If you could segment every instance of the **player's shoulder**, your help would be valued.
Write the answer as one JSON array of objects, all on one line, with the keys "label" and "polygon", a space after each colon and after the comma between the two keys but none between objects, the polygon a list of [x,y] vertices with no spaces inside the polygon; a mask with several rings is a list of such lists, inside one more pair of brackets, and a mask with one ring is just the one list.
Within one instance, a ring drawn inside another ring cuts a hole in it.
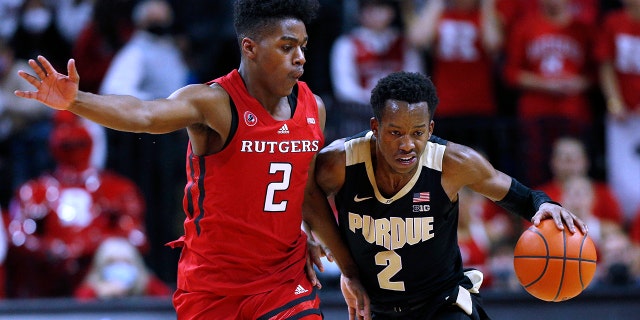
[{"label": "player's shoulder", "polygon": [[174,99],[186,99],[190,100],[205,99],[212,99],[217,100],[221,98],[225,98],[228,99],[229,95],[218,83],[214,83],[210,84],[190,84],[183,87],[174,92],[170,97]]},{"label": "player's shoulder", "polygon": [[206,84],[190,84],[174,92],[169,98],[170,99],[181,101],[199,110],[202,114],[206,114],[210,112],[218,113],[228,109],[230,104],[230,96],[219,84],[215,83],[210,85]]},{"label": "player's shoulder", "polygon": [[446,141],[446,149],[444,153],[443,160],[443,167],[445,168],[449,167],[454,169],[463,166],[472,166],[478,161],[482,160],[483,158],[482,154],[470,147],[465,145],[449,141]]},{"label": "player's shoulder", "polygon": [[316,162],[319,164],[325,165],[330,163],[332,164],[341,159],[344,159],[345,155],[345,147],[344,143],[346,140],[346,138],[341,138],[333,141],[328,145],[322,148],[318,154]]}]

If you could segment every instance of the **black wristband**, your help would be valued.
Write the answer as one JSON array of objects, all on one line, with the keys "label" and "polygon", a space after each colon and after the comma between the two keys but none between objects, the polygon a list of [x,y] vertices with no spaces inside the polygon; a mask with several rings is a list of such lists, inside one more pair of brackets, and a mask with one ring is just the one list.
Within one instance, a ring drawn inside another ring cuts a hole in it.
[{"label": "black wristband", "polygon": [[533,190],[525,186],[515,179],[513,178],[508,192],[502,200],[496,201],[498,205],[512,213],[520,216],[530,221],[543,203],[553,203],[559,205],[559,203],[555,202],[545,193],[539,190]]}]

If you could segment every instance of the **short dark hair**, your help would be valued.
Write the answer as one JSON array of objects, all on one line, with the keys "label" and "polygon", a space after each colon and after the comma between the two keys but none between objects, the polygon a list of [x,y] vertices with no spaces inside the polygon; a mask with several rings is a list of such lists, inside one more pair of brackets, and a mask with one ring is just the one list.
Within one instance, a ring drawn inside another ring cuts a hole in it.
[{"label": "short dark hair", "polygon": [[234,4],[234,25],[239,42],[244,37],[259,38],[273,23],[284,19],[293,18],[302,21],[306,26],[315,18],[320,5],[317,0],[236,0]]},{"label": "short dark hair", "polygon": [[378,121],[382,121],[382,112],[385,106],[385,102],[390,99],[411,103],[426,102],[432,119],[439,100],[435,86],[429,78],[422,73],[401,71],[399,72],[394,72],[379,80],[372,92],[370,100],[374,115]]}]

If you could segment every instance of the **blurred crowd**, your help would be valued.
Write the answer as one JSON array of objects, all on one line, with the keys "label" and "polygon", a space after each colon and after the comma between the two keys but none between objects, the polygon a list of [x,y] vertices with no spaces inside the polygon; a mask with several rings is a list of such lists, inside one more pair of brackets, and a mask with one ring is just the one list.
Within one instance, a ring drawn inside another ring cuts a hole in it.
[{"label": "blurred crowd", "polygon": [[[538,187],[586,221],[599,252],[598,271],[592,287],[640,287],[640,0],[322,0],[318,18],[308,26],[309,42],[303,79],[327,104],[327,141],[369,129],[369,96],[378,79],[394,71],[405,70],[426,73],[436,85],[440,101],[435,116],[435,135],[479,149],[496,167],[528,185]],[[239,67],[239,53],[232,22],[232,0],[0,0],[0,207],[2,214],[0,233],[0,295],[9,298],[68,296],[89,299],[134,295],[169,296],[175,280],[176,253],[163,245],[181,234],[181,201],[185,175],[181,169],[188,136],[181,131],[159,136],[117,132],[63,112],[54,112],[32,100],[15,98],[13,90],[32,90],[16,73],[28,69],[27,60],[44,54],[60,72],[65,72],[67,60],[74,57],[81,79],[81,90],[103,94],[127,94],[143,99],[164,98],[185,84],[206,82]],[[459,240],[464,263],[485,272],[485,287],[500,290],[521,290],[513,273],[513,246],[528,224],[468,189],[461,192]],[[322,277],[335,284],[336,272],[330,267]]]}]

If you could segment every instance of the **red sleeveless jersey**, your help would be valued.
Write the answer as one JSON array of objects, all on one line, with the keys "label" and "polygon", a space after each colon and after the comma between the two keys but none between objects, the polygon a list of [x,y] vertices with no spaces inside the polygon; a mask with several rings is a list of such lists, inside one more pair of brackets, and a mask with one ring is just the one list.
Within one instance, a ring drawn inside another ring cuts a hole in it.
[{"label": "red sleeveless jersey", "polygon": [[301,230],[302,215],[301,211],[308,170],[312,158],[324,143],[315,97],[304,82],[297,82],[297,104],[292,118],[282,121],[275,120],[247,90],[238,72],[234,71],[213,81],[219,84],[228,93],[236,108],[238,117],[237,130],[223,150],[215,154],[204,156],[195,156],[189,144],[186,161],[187,181],[183,203],[186,218],[184,224],[185,236],[178,268],[178,288],[189,292],[206,291],[221,295],[247,295],[268,291],[304,272],[306,258],[306,236]]}]

